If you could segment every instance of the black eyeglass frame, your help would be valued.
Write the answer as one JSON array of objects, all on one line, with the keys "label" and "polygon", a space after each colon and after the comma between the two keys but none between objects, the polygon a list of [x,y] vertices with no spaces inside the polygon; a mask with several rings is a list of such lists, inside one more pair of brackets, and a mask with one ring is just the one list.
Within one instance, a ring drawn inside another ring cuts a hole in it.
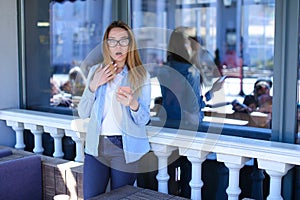
[{"label": "black eyeglass frame", "polygon": [[[116,47],[118,44],[122,47],[126,47],[128,46],[130,42],[130,38],[123,38],[119,40],[111,39],[107,39],[106,42],[109,47]],[[116,43],[113,45],[111,43],[110,42]],[[122,42],[126,42],[124,43],[122,45]]]}]

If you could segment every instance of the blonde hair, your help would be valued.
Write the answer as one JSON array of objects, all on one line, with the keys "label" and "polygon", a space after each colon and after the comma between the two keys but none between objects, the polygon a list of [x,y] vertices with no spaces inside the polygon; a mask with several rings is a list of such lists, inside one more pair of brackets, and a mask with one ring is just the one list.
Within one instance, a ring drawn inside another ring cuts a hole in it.
[{"label": "blonde hair", "polygon": [[186,45],[191,41],[188,40],[188,36],[185,32],[186,27],[178,27],[172,32],[169,40],[167,56],[168,61],[173,60],[180,61],[178,62],[190,63],[190,54]]},{"label": "blonde hair", "polygon": [[111,29],[116,28],[116,27],[121,28],[127,31],[130,42],[128,47],[128,51],[127,58],[125,64],[127,65],[128,69],[128,73],[129,83],[132,88],[135,92],[135,93],[138,97],[141,93],[140,89],[146,78],[147,74],[147,72],[145,68],[142,63],[140,56],[138,52],[136,42],[134,36],[134,35],[131,29],[127,24],[122,21],[118,20],[119,21],[113,21],[108,27],[105,32],[103,39],[103,58],[104,58],[103,62],[106,64],[110,63],[112,60],[111,56],[110,58],[109,48],[106,42],[108,38],[109,33]]}]

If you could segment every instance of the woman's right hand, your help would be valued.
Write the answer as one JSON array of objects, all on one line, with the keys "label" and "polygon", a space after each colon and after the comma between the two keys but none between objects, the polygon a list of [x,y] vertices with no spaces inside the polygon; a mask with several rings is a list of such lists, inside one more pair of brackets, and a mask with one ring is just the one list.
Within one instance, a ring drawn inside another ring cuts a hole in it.
[{"label": "woman's right hand", "polygon": [[115,76],[115,72],[117,68],[116,67],[117,64],[114,64],[112,61],[111,63],[107,65],[104,67],[102,67],[102,64],[97,68],[91,81],[90,80],[89,89],[93,92],[94,92],[98,89],[97,88],[113,79]]},{"label": "woman's right hand", "polygon": [[214,93],[214,92],[218,91],[222,88],[225,81],[226,76],[224,76],[220,77],[217,81],[214,82],[212,87],[210,91]]}]

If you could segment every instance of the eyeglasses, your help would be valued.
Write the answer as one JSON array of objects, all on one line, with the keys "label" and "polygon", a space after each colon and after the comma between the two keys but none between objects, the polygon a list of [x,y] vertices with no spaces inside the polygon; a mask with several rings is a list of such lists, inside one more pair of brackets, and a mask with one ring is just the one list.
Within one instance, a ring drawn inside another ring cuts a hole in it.
[{"label": "eyeglasses", "polygon": [[110,47],[115,47],[119,44],[121,47],[125,47],[129,45],[130,39],[128,38],[123,38],[125,39],[117,40],[111,39],[107,39],[107,45]]}]

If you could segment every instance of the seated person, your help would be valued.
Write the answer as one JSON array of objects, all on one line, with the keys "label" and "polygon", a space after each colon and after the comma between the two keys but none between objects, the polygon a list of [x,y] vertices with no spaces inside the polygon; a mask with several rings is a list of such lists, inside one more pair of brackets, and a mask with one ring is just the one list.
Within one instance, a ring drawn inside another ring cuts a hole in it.
[{"label": "seated person", "polygon": [[245,112],[250,113],[254,111],[257,111],[267,113],[271,113],[272,111],[272,97],[270,94],[270,90],[272,86],[272,81],[263,79],[260,79],[255,82],[254,86],[254,90],[252,94],[248,95],[246,95],[242,104],[235,100],[232,102],[233,110],[237,111],[238,112]]},{"label": "seated person", "polygon": [[71,98],[70,100],[70,95],[64,93],[60,88],[58,83],[52,77],[50,78],[51,96],[50,101],[50,105],[54,106],[65,107],[70,107],[72,103]]},{"label": "seated person", "polygon": [[258,97],[258,110],[259,112],[268,113],[272,113],[272,96],[271,96],[267,94],[263,94]]},{"label": "seated person", "polygon": [[73,95],[74,96],[81,96],[83,92],[86,82],[86,78],[82,71],[80,67],[76,66],[72,68],[71,68],[68,75],[69,76],[68,81],[64,83],[61,87],[61,91],[62,89],[63,91]]}]

